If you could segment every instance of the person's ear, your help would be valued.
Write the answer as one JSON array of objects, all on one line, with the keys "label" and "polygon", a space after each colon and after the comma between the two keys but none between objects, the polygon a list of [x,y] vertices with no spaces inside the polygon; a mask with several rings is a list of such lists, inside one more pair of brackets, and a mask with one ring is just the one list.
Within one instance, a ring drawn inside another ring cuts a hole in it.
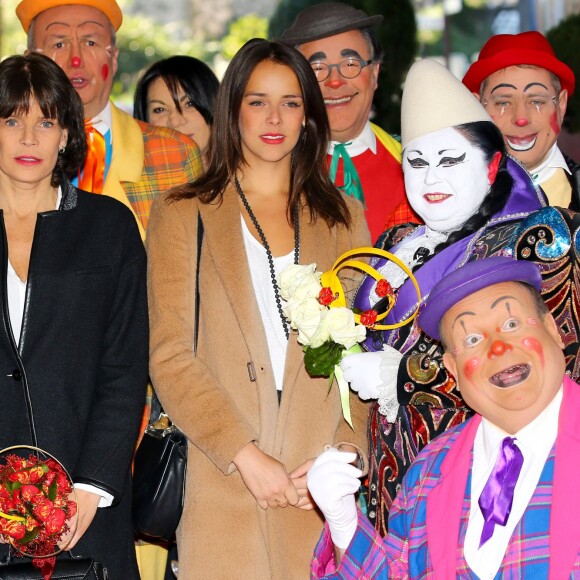
[{"label": "person's ear", "polygon": [[373,64],[373,69],[372,78],[373,88],[375,91],[378,87],[378,78],[380,70],[381,64],[377,62]]},{"label": "person's ear", "polygon": [[457,380],[457,366],[455,358],[447,351],[443,355],[443,362],[447,370],[455,377],[457,390],[460,390],[459,384]]},{"label": "person's ear", "polygon": [[63,129],[61,137],[61,141],[60,144],[59,149],[63,149],[66,148],[68,141],[68,131],[67,129]]},{"label": "person's ear", "polygon": [[120,48],[116,47],[111,54],[112,72],[112,76],[114,77],[118,69],[118,61],[119,49]]},{"label": "person's ear", "polygon": [[499,168],[499,166],[502,156],[501,152],[497,151],[493,156],[492,159],[488,165],[488,179],[490,186],[494,184]]},{"label": "person's ear", "polygon": [[554,318],[552,314],[548,312],[544,315],[543,320],[544,325],[548,333],[563,350],[564,348],[564,344],[556,323]]},{"label": "person's ear", "polygon": [[567,108],[568,97],[568,93],[566,89],[562,89],[557,99],[557,103],[556,106],[560,109],[561,117],[560,124],[563,119],[565,115]]}]

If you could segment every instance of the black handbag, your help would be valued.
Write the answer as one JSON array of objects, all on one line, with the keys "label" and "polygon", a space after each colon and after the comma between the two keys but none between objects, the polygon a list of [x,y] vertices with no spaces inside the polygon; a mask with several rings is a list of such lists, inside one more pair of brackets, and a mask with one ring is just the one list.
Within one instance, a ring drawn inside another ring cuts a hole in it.
[{"label": "black handbag", "polygon": [[[57,560],[56,565],[51,580],[108,580],[107,570],[103,567],[101,563],[91,558],[85,557],[75,557],[69,554],[71,559]],[[40,570],[34,566],[29,559],[23,560],[19,558],[13,558],[9,556],[8,560],[0,564],[0,580],[43,580],[43,576]]]},{"label": "black handbag", "polygon": [[133,526],[137,534],[166,541],[170,541],[174,535],[182,513],[187,459],[187,438],[175,425],[168,425],[166,416],[163,412],[158,421],[148,426],[135,455],[133,481]]},{"label": "black handbag", "polygon": [[[152,406],[152,419],[146,429],[135,454],[132,486],[133,492],[132,506],[133,526],[136,534],[169,542],[173,539],[182,514],[185,489],[187,454],[187,438],[168,418],[154,395]],[[199,318],[199,271],[201,247],[203,235],[203,223],[198,212],[196,282],[195,293],[194,353],[197,349]]]}]

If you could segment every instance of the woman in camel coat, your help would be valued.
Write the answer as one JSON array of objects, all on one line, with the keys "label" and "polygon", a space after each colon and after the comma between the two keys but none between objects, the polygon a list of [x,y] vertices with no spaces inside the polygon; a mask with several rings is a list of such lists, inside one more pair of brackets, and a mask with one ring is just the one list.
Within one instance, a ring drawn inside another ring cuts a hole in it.
[{"label": "woman in camel coat", "polygon": [[[178,532],[179,579],[205,578],[284,579],[308,577],[310,556],[323,524],[307,493],[304,477],[312,459],[327,446],[354,446],[366,468],[366,422],[369,408],[356,397],[351,398],[354,432],[343,419],[336,386],[328,390],[328,379],[312,379],[305,370],[302,349],[291,331],[280,361],[272,344],[283,330],[269,276],[267,254],[250,213],[260,225],[277,268],[284,255],[292,261],[298,238],[299,264],[317,263],[317,270],[328,270],[343,251],[370,243],[361,203],[343,197],[328,180],[324,165],[328,127],[322,98],[310,67],[293,48],[256,39],[243,47],[230,65],[220,89],[206,175],[197,181],[158,197],[152,210],[148,234],[152,380],[165,410],[189,438],[189,451],[184,512]],[[195,303],[198,213],[203,224],[199,282],[200,300],[198,346],[194,353]],[[254,274],[261,268],[266,271],[265,285]],[[281,332],[273,336],[271,327],[278,325]]]}]

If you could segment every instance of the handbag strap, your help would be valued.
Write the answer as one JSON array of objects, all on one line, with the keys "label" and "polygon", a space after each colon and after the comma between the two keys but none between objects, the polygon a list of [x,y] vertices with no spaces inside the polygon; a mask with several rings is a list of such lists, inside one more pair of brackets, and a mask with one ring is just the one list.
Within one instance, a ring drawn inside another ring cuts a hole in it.
[{"label": "handbag strap", "polygon": [[[196,261],[195,292],[194,323],[194,353],[198,352],[197,351],[199,324],[200,294],[199,287],[200,260],[201,256],[202,243],[204,232],[204,226],[198,209],[197,220],[197,238]],[[151,407],[151,413],[149,425],[157,423],[163,415],[166,422],[169,427],[170,421],[166,416],[159,400],[155,392],[153,392]]]}]

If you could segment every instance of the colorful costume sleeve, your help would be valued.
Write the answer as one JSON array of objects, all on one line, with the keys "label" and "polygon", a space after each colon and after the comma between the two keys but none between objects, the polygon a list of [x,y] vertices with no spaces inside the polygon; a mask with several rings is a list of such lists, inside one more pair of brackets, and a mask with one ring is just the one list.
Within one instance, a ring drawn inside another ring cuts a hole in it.
[{"label": "colorful costume sleeve", "polygon": [[389,573],[386,546],[384,540],[374,529],[364,515],[359,512],[357,529],[355,535],[337,567],[335,562],[334,549],[329,530],[327,525],[317,545],[311,564],[311,578],[316,579],[322,578],[351,580],[370,579],[386,579],[392,577]]}]

